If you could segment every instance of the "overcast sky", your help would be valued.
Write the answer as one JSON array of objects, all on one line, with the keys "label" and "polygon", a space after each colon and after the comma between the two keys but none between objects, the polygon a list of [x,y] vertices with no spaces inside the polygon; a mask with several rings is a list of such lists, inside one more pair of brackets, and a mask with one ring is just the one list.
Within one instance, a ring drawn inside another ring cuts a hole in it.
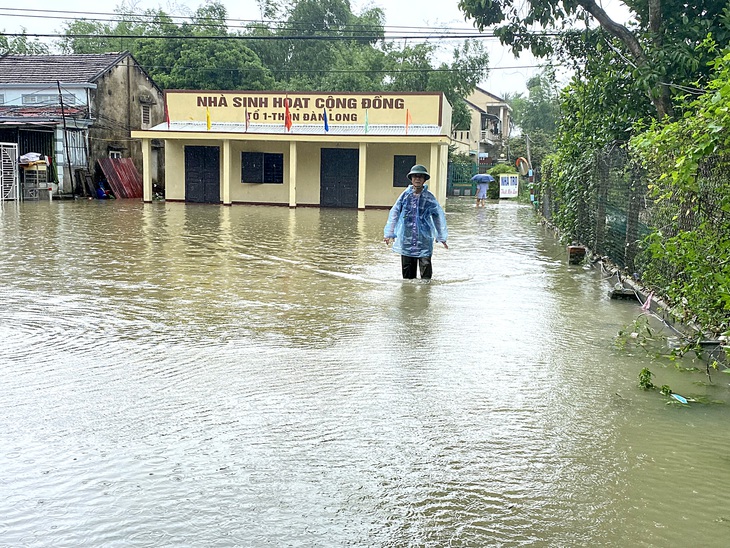
[{"label": "overcast sky", "polygon": [[[369,5],[381,7],[386,15],[386,27],[411,27],[411,29],[399,29],[398,34],[426,35],[437,27],[469,31],[475,31],[471,21],[466,21],[463,14],[458,8],[458,0],[350,0],[353,12],[357,14]],[[2,0],[0,4],[0,28],[6,32],[19,32],[22,26],[29,33],[49,33],[61,30],[63,21],[72,17],[67,13],[44,13],[19,10],[68,10],[86,13],[112,13],[120,2],[110,0],[75,0],[61,3],[57,0],[28,0],[21,5]],[[529,54],[523,54],[516,60],[509,49],[500,45],[497,40],[490,38],[484,42],[489,52],[490,64],[490,73],[480,86],[492,93],[503,97],[507,93],[525,93],[527,80],[541,70],[535,66],[545,62],[536,60]],[[192,11],[203,4],[205,0],[135,0],[134,4],[140,10],[160,7],[169,14],[181,12],[181,7]],[[223,0],[230,19],[250,20],[262,18],[256,0]],[[441,50],[439,60],[446,61],[451,58],[451,53],[458,43],[440,40]],[[620,1],[616,0],[606,0],[603,4],[609,12],[613,9],[617,19],[621,19]]]}]

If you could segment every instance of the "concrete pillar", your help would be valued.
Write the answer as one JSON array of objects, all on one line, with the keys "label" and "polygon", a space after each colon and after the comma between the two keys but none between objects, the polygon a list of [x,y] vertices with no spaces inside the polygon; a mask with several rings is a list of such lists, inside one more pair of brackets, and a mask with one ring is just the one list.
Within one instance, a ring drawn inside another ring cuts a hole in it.
[{"label": "concrete pillar", "polygon": [[152,150],[151,145],[151,139],[142,139],[141,147],[142,151],[142,160],[143,172],[142,176],[143,182],[143,202],[148,203],[152,202],[153,193],[152,182],[151,159]]},{"label": "concrete pillar", "polygon": [[294,209],[297,205],[296,181],[297,179],[297,144],[295,141],[291,141],[289,147],[289,207]]},{"label": "concrete pillar", "polygon": [[359,143],[359,160],[358,183],[358,210],[364,210],[366,205],[365,199],[366,191],[366,181],[367,147],[367,143]]},{"label": "concrete pillar", "polygon": [[445,204],[446,194],[446,171],[441,169],[441,159],[440,155],[442,148],[437,142],[430,145],[430,155],[428,169],[431,179],[428,181],[429,189],[435,196],[442,206]]},{"label": "concrete pillar", "polygon": [[230,190],[231,184],[231,170],[232,166],[231,157],[231,143],[229,139],[224,139],[222,149],[222,160],[221,164],[222,172],[222,197],[223,205],[231,205],[231,194]]}]

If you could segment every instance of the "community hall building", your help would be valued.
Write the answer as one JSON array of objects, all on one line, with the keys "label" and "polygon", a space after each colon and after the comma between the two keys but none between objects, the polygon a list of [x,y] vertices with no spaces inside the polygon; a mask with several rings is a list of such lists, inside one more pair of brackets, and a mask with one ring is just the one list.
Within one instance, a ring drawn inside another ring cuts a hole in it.
[{"label": "community hall building", "polygon": [[406,176],[413,164],[424,164],[430,173],[429,188],[441,203],[445,201],[452,109],[442,93],[347,93],[228,91],[166,91],[166,121],[151,128],[132,132],[132,137],[141,140],[143,159],[143,200],[152,201],[153,168],[152,155],[153,143],[164,142],[165,200],[172,201],[207,203],[331,207],[361,209],[390,207],[409,182]]}]

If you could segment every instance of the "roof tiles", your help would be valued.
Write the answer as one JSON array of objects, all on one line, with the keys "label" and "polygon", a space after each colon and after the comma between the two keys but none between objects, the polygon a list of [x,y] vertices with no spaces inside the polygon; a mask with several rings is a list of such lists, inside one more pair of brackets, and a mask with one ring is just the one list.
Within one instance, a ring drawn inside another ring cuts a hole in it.
[{"label": "roof tiles", "polygon": [[75,83],[79,84],[92,83],[122,59],[129,54],[124,53],[86,54],[52,55],[28,55],[10,54],[0,57],[0,84],[54,84],[59,81],[68,84]]}]

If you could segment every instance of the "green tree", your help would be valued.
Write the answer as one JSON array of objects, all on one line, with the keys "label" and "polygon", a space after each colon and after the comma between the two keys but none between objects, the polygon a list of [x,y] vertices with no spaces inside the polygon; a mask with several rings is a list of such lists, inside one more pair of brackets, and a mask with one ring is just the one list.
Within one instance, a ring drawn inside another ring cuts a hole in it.
[{"label": "green tree", "polygon": [[524,133],[518,136],[510,137],[507,144],[509,152],[509,158],[518,158],[520,157],[529,158],[532,167],[539,172],[543,160],[546,156],[555,152],[555,135],[538,129],[529,133]]},{"label": "green tree", "polygon": [[637,134],[631,141],[631,151],[647,171],[651,184],[649,190],[653,203],[652,214],[655,228],[644,243],[646,264],[643,274],[644,281],[662,293],[670,303],[685,310],[684,319],[697,319],[700,324],[719,333],[730,329],[730,185],[727,178],[730,160],[730,50],[726,48],[712,65],[715,74],[709,83],[707,92],[695,99],[687,98],[682,106],[683,116],[675,121],[653,122],[647,130]]},{"label": "green tree", "polygon": [[[454,51],[451,62],[435,62],[438,45],[429,42],[399,47],[384,39],[384,11],[379,8],[369,8],[358,14],[352,13],[349,0],[258,0],[262,20],[235,32],[228,31],[225,7],[219,2],[210,2],[197,9],[189,22],[177,24],[162,10],[150,10],[138,15],[131,13],[133,9],[122,4],[114,21],[105,23],[81,20],[66,23],[65,37],[59,42],[64,52],[86,53],[129,50],[162,88],[199,89],[268,89],[321,91],[400,92],[438,91],[444,93],[453,108],[452,124],[456,127],[467,128],[471,117],[463,100],[487,74],[488,55],[479,41],[468,41]],[[282,21],[267,21],[263,18],[284,13]]]},{"label": "green tree", "polygon": [[[690,3],[678,0],[631,0],[624,3],[631,10],[633,23],[629,26],[617,23],[593,0],[530,0],[523,6],[518,6],[511,0],[460,0],[459,5],[466,15],[473,18],[480,29],[493,26],[495,34],[517,54],[526,48],[540,58],[561,51],[579,61],[582,51],[581,42],[592,42],[597,47],[614,49],[620,58],[621,63],[632,67],[631,76],[651,102],[658,118],[673,114],[671,91],[675,85],[685,85],[708,73],[703,64],[710,59],[706,52],[697,49],[709,32],[725,45],[730,37],[727,24],[726,3],[713,0],[696,0]],[[548,33],[533,32],[537,28],[555,30],[559,39],[555,39]],[[564,28],[575,28],[579,23],[585,27],[584,31],[565,32]],[[599,30],[587,27],[590,22],[600,24]]]},{"label": "green tree", "polygon": [[[372,76],[361,77],[354,74],[367,68],[367,63],[379,64],[373,45],[384,37],[384,12],[378,8],[369,9],[359,16],[352,13],[348,0],[300,0],[288,5],[278,5],[275,11],[287,13],[285,20],[275,24],[259,23],[250,26],[243,34],[252,38],[247,43],[271,70],[280,87],[287,89],[314,90],[323,89],[327,86],[334,90],[345,89],[348,82],[354,83],[357,89],[367,85]],[[377,80],[372,85],[380,85]]]},{"label": "green tree", "polygon": [[513,110],[512,119],[516,125],[524,132],[529,134],[538,131],[548,134],[556,133],[560,112],[560,91],[556,81],[554,69],[547,67],[539,74],[527,80],[527,97],[520,95],[507,99]]},{"label": "green tree", "polygon": [[257,56],[242,43],[232,42],[225,48],[220,48],[220,41],[212,40],[199,40],[185,43],[169,75],[161,75],[160,82],[165,88],[180,89],[197,89],[222,90],[239,89],[262,90],[271,89],[274,83],[269,71],[262,66]]},{"label": "green tree", "polygon": [[149,10],[139,15],[132,14],[124,4],[119,9],[117,21],[106,23],[78,20],[66,24],[65,36],[59,43],[63,51],[77,53],[99,53],[109,51],[128,50],[162,88],[191,89],[271,89],[274,85],[274,79],[254,52],[234,36],[229,35],[226,22],[227,12],[222,3],[212,2],[197,8],[189,23],[175,24],[170,16],[162,11]]},{"label": "green tree", "polygon": [[0,55],[9,54],[28,54],[37,55],[48,54],[50,51],[48,46],[37,39],[31,39],[26,34],[26,29],[22,28],[19,36],[9,37],[0,32]]},{"label": "green tree", "polygon": [[513,158],[522,157],[529,159],[533,168],[539,176],[542,161],[545,156],[555,152],[555,141],[560,115],[560,92],[557,85],[554,71],[551,67],[547,67],[539,74],[529,79],[527,83],[527,97],[521,94],[506,98],[513,110],[512,118],[519,130],[518,135],[510,138],[508,142],[509,157]]},{"label": "green tree", "polygon": [[26,33],[26,28],[20,28],[20,36],[13,36],[9,37],[0,32],[0,55],[4,55],[7,53],[14,53],[28,55],[46,55],[50,52],[50,48],[45,44],[36,38],[31,39]]}]

